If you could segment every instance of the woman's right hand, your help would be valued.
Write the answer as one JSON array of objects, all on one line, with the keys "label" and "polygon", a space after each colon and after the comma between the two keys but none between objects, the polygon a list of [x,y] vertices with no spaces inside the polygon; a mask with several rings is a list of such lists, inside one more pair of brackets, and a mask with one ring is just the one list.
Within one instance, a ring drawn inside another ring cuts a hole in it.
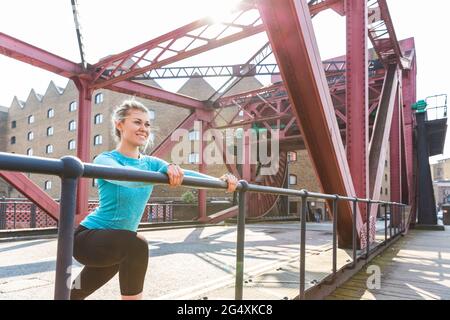
[{"label": "woman's right hand", "polygon": [[176,187],[181,185],[183,181],[184,176],[184,172],[182,168],[175,164],[169,164],[167,170],[167,174],[169,178],[169,185],[172,187]]}]

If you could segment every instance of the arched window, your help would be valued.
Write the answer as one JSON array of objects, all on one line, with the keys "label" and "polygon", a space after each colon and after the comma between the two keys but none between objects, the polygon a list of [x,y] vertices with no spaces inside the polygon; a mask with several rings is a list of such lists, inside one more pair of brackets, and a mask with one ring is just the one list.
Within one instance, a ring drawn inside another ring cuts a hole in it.
[{"label": "arched window", "polygon": [[30,124],[34,123],[35,119],[33,115],[30,115],[28,118],[28,124]]},{"label": "arched window", "polygon": [[52,127],[48,127],[47,130],[47,136],[52,136],[54,133],[54,128]]},{"label": "arched window", "polygon": [[69,105],[69,112],[73,112],[77,110],[77,103],[76,101],[72,101]]},{"label": "arched window", "polygon": [[44,189],[46,190],[50,190],[52,187],[52,181],[48,180],[46,182],[45,180]]},{"label": "arched window", "polygon": [[99,93],[95,95],[95,100],[94,98],[95,104],[101,104],[99,103],[103,102],[103,93]]},{"label": "arched window", "polygon": [[289,177],[289,185],[297,185],[297,176],[293,174],[290,174]]},{"label": "arched window", "polygon": [[52,108],[48,110],[47,113],[47,117],[49,118],[53,118],[54,116],[54,109]]},{"label": "arched window", "polygon": [[94,136],[94,145],[101,145],[102,143],[102,135],[98,135]]},{"label": "arched window", "polygon": [[53,153],[53,149],[54,151],[53,145],[49,144],[51,145],[47,145],[46,148],[46,153],[49,154]]},{"label": "arched window", "polygon": [[96,114],[94,118],[94,124],[101,124],[103,121],[103,115],[101,114]]},{"label": "arched window", "polygon": [[29,133],[28,131],[27,137],[28,141],[32,141],[34,138],[34,134],[31,130]]},{"label": "arched window", "polygon": [[76,148],[76,141],[74,140],[70,140],[68,143],[68,149],[71,150],[75,150]]},{"label": "arched window", "polygon": [[13,135],[10,139],[10,144],[12,145],[16,143],[16,137],[14,136]]},{"label": "arched window", "polygon": [[32,156],[33,154],[33,149],[32,148],[28,148],[27,150],[27,154],[28,156]]},{"label": "arched window", "polygon": [[188,161],[190,164],[194,164],[199,163],[199,154],[197,153],[190,153],[188,157]]},{"label": "arched window", "polygon": [[76,121],[73,120],[69,122],[69,131],[75,131],[76,129]]}]

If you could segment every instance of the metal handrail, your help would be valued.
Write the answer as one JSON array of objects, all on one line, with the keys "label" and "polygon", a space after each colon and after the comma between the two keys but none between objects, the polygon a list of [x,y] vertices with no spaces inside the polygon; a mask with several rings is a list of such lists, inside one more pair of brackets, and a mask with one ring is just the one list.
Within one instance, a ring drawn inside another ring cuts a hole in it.
[{"label": "metal handrail", "polygon": [[[0,152],[0,170],[45,174],[59,176],[61,180],[60,218],[59,222],[54,299],[70,299],[70,290],[67,277],[71,275],[71,270],[73,250],[73,229],[75,217],[77,185],[79,178],[100,178],[112,180],[147,182],[154,184],[169,184],[168,176],[162,173],[130,169],[115,168],[106,166],[88,163],[82,163],[77,157],[67,156],[60,159],[51,159]],[[391,218],[394,207],[402,208],[401,215],[402,229],[396,228],[394,236],[405,230],[403,217],[405,205],[400,203],[310,192],[304,189],[300,190],[287,189],[251,184],[244,180],[240,180],[237,186],[239,193],[239,208],[237,229],[235,299],[241,300],[243,296],[244,257],[246,198],[246,192],[265,193],[298,197],[302,198],[302,205],[299,209],[301,218],[300,269],[300,299],[305,298],[305,278],[306,226],[307,198],[330,200],[333,202],[333,211],[335,215],[333,219],[333,277],[336,273],[337,249],[337,210],[337,201],[348,201],[353,202],[353,231],[352,235],[353,253],[353,261],[350,263],[354,266],[358,258],[356,254],[356,213],[357,203],[366,203],[369,214],[371,204],[380,204],[391,207]],[[219,179],[215,180],[193,177],[184,177],[182,186],[200,189],[227,189],[227,183]],[[367,231],[367,238],[366,259],[370,256],[370,235]],[[391,224],[390,234],[392,239],[392,222]]]}]

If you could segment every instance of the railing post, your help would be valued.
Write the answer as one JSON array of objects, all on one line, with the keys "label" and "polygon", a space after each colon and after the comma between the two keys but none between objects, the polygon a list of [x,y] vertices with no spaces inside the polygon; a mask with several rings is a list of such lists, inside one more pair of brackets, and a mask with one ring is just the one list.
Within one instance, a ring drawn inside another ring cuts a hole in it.
[{"label": "railing post", "polygon": [[371,201],[369,200],[366,204],[367,213],[366,214],[367,218],[366,227],[366,259],[370,258],[369,257],[370,251],[370,217]]},{"label": "railing post", "polygon": [[1,199],[0,206],[0,229],[5,229],[6,227],[6,213],[7,207],[6,200],[4,197]]},{"label": "railing post", "polygon": [[385,204],[383,204],[384,210],[384,225],[385,229],[384,227],[385,239],[385,244],[387,244],[387,205]]},{"label": "railing post", "polygon": [[302,202],[301,209],[300,244],[300,278],[299,299],[304,301],[305,297],[305,267],[306,245],[306,223],[307,201],[307,194],[308,194],[306,190],[300,190],[305,194],[301,196]]},{"label": "railing post", "polygon": [[335,276],[337,271],[337,223],[338,219],[337,202],[339,199],[339,195],[335,195],[336,199],[333,200],[333,268],[332,266],[333,280]]},{"label": "railing post", "polygon": [[13,205],[13,229],[17,228],[16,227],[16,203],[14,200]]},{"label": "railing post", "polygon": [[356,226],[357,214],[357,199],[356,197],[353,203],[353,215],[352,234],[352,253],[353,263],[352,265],[353,269],[356,265],[357,259],[357,230]]},{"label": "railing post", "polygon": [[236,268],[235,291],[235,300],[243,300],[243,288],[244,266],[244,255],[245,233],[246,204],[246,191],[248,188],[248,183],[244,180],[240,180],[241,189],[239,192],[239,208],[237,228],[237,237],[236,260]]},{"label": "railing post", "polygon": [[389,232],[390,238],[388,239],[392,239],[392,235],[393,219],[393,205],[392,203],[388,206],[390,206],[390,213],[389,228]]},{"label": "railing post", "polygon": [[33,202],[30,207],[30,228],[36,228],[36,206]]},{"label": "railing post", "polygon": [[80,160],[74,157],[68,156],[62,158],[64,169],[62,174],[61,193],[60,216],[58,230],[57,257],[56,264],[55,289],[54,296],[55,300],[70,300],[73,243],[74,237],[73,232],[76,207],[77,184],[79,179],[83,172],[83,165]]}]

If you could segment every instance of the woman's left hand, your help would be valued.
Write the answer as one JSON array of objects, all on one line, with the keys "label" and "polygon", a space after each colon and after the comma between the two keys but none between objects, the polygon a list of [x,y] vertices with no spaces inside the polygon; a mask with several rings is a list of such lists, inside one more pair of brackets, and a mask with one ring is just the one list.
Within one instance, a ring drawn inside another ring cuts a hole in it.
[{"label": "woman's left hand", "polygon": [[234,192],[236,189],[238,183],[238,179],[233,175],[229,173],[225,174],[220,178],[220,179],[227,182],[228,183],[228,187],[227,192]]},{"label": "woman's left hand", "polygon": [[167,174],[169,178],[169,185],[172,187],[176,187],[181,185],[183,181],[184,176],[184,172],[182,168],[175,164],[169,164],[167,170]]}]

